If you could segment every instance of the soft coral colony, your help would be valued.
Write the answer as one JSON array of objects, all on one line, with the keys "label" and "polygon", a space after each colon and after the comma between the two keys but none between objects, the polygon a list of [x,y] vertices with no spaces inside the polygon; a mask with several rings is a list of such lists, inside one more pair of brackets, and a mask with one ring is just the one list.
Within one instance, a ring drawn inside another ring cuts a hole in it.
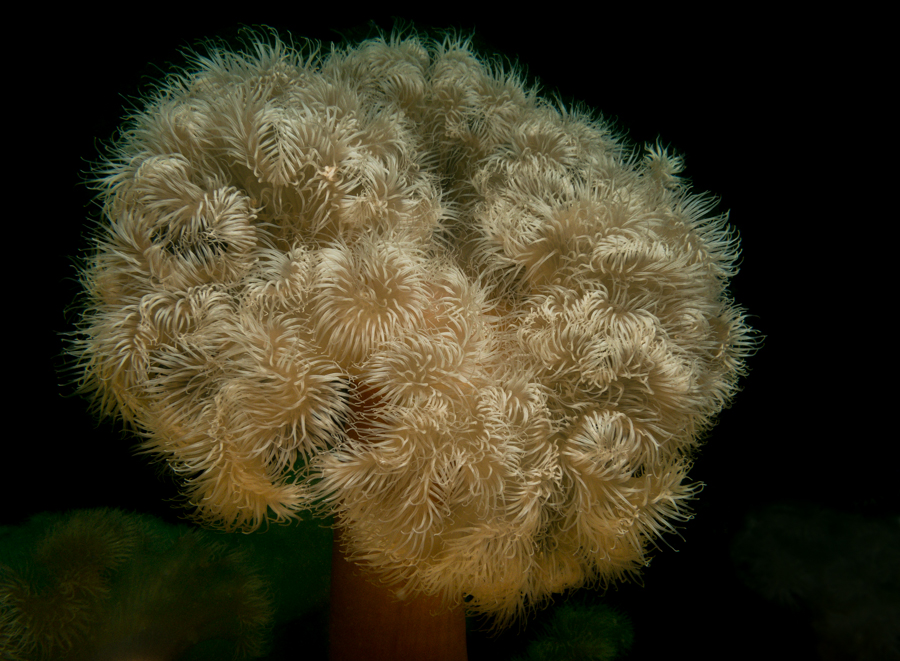
[{"label": "soft coral colony", "polygon": [[141,432],[144,447],[176,471],[201,521],[249,529],[269,518],[288,519],[309,510],[334,514],[350,557],[384,575],[406,593],[435,594],[504,620],[555,591],[623,576],[645,564],[647,544],[685,518],[696,487],[687,480],[690,453],[734,394],[754,337],[726,290],[739,250],[724,216],[710,217],[711,199],[692,195],[678,175],[682,162],[658,147],[637,158],[601,121],[544,100],[512,74],[479,59],[463,41],[399,38],[370,41],[320,57],[298,52],[276,39],[256,39],[246,53],[213,49],[188,72],[170,78],[122,134],[97,179],[105,218],[84,271],[85,310],[72,353],[100,413],[121,417]]}]

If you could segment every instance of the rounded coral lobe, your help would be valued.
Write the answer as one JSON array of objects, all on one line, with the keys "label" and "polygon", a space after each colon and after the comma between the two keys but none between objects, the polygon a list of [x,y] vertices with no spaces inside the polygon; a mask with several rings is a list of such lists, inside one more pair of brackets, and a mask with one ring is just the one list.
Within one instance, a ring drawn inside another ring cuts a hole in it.
[{"label": "rounded coral lobe", "polygon": [[203,521],[247,529],[309,510],[334,514],[352,557],[382,572],[401,591],[439,594],[504,621],[556,591],[627,576],[645,564],[648,544],[688,516],[690,454],[734,393],[755,337],[726,291],[738,254],[737,238],[707,197],[693,195],[680,177],[681,159],[653,146],[641,162],[601,121],[578,111],[561,111],[511,74],[479,58],[464,41],[397,37],[313,56],[261,37],[247,53],[213,50],[166,84],[128,124],[97,178],[106,221],[83,273],[87,304],[71,351],[99,412],[128,420],[142,436],[145,449],[164,459],[183,479],[186,497]]},{"label": "rounded coral lobe", "polygon": [[348,366],[361,362],[377,347],[397,335],[401,330],[419,327],[424,323],[424,313],[430,304],[428,258],[413,246],[405,247],[388,236],[387,240],[375,242],[365,240],[352,247],[325,248],[320,251],[316,287],[311,313],[320,343],[337,359]]}]

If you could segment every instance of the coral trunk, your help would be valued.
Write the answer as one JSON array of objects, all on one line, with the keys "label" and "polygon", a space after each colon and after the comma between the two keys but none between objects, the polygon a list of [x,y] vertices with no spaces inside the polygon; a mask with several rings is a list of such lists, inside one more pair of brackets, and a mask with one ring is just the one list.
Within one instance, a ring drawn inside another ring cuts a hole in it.
[{"label": "coral trunk", "polygon": [[449,608],[437,597],[417,596],[404,600],[398,599],[389,587],[378,581],[378,577],[365,569],[348,561],[341,550],[340,535],[336,530],[332,563],[330,654],[330,661],[384,660],[397,661],[407,660],[422,661],[466,661],[466,642],[465,615],[463,607]]}]

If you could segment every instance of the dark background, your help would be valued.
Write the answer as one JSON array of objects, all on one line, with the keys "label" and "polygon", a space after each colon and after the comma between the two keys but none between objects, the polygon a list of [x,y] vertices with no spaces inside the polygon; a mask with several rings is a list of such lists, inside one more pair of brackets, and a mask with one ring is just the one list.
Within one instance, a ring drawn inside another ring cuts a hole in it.
[{"label": "dark background", "polygon": [[[605,600],[626,612],[635,624],[635,660],[667,653],[698,658],[847,658],[828,618],[871,618],[834,593],[809,593],[788,606],[769,599],[735,560],[735,544],[751,521],[764,521],[768,506],[790,504],[795,510],[852,522],[839,533],[824,531],[802,550],[767,542],[748,552],[772,565],[789,560],[827,586],[831,580],[868,594],[855,546],[843,544],[854,529],[896,532],[898,508],[896,466],[889,454],[897,440],[890,376],[897,361],[892,351],[890,309],[896,297],[880,293],[894,283],[880,267],[889,264],[896,207],[873,211],[867,206],[895,189],[889,167],[868,155],[882,135],[879,60],[859,25],[815,23],[803,17],[705,16],[702,28],[689,17],[637,11],[629,16],[578,15],[567,9],[565,15],[508,16],[492,19],[405,14],[418,26],[474,31],[476,48],[520,62],[547,93],[596,109],[637,144],[660,140],[684,156],[694,190],[715,192],[740,234],[744,262],[731,290],[765,340],[731,409],[725,411],[695,464],[692,477],[707,484],[695,505],[696,517],[655,556],[640,585],[628,582],[608,591]],[[84,180],[104,141],[112,137],[124,110],[164,72],[185,62],[179,51],[215,36],[234,42],[243,20],[330,43],[369,37],[373,25],[390,31],[391,15],[359,14],[336,7],[332,17],[297,14],[287,21],[265,16],[235,20],[154,14],[118,21],[108,16],[39,17],[10,37],[7,84],[5,215],[7,283],[4,329],[9,350],[2,497],[7,505],[0,524],[18,524],[39,511],[108,506],[150,512],[176,522],[181,514],[166,501],[178,493],[170,478],[131,452],[133,439],[108,422],[97,423],[61,382],[62,334],[72,329],[73,315],[64,314],[78,290],[71,258],[87,248],[86,221],[97,216]],[[470,642],[470,659],[499,644],[479,638]],[[512,631],[503,639],[508,647],[528,632]],[[888,565],[877,574],[896,577],[897,566]],[[882,608],[898,608],[895,591]],[[840,34],[861,37],[851,47]]]}]

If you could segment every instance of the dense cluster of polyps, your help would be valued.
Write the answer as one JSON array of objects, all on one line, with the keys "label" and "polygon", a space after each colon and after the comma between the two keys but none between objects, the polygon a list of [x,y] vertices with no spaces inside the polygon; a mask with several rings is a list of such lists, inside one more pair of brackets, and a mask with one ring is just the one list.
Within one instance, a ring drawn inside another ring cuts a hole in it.
[{"label": "dense cluster of polyps", "polygon": [[334,514],[352,557],[394,578],[401,590],[441,594],[503,618],[555,591],[621,576],[643,565],[647,542],[686,516],[688,454],[733,394],[753,337],[725,292],[738,250],[724,217],[708,217],[710,201],[690,194],[678,176],[680,160],[656,148],[637,160],[602,123],[539,98],[515,76],[478,59],[464,43],[414,40],[372,41],[319,58],[304,56],[279,42],[255,43],[249,53],[213,51],[189,72],[170,79],[127,128],[98,177],[106,219],[84,273],[87,304],[73,352],[100,412],[122,417],[141,431],[144,445],[182,477],[186,495],[203,521],[244,528],[314,510]]}]

